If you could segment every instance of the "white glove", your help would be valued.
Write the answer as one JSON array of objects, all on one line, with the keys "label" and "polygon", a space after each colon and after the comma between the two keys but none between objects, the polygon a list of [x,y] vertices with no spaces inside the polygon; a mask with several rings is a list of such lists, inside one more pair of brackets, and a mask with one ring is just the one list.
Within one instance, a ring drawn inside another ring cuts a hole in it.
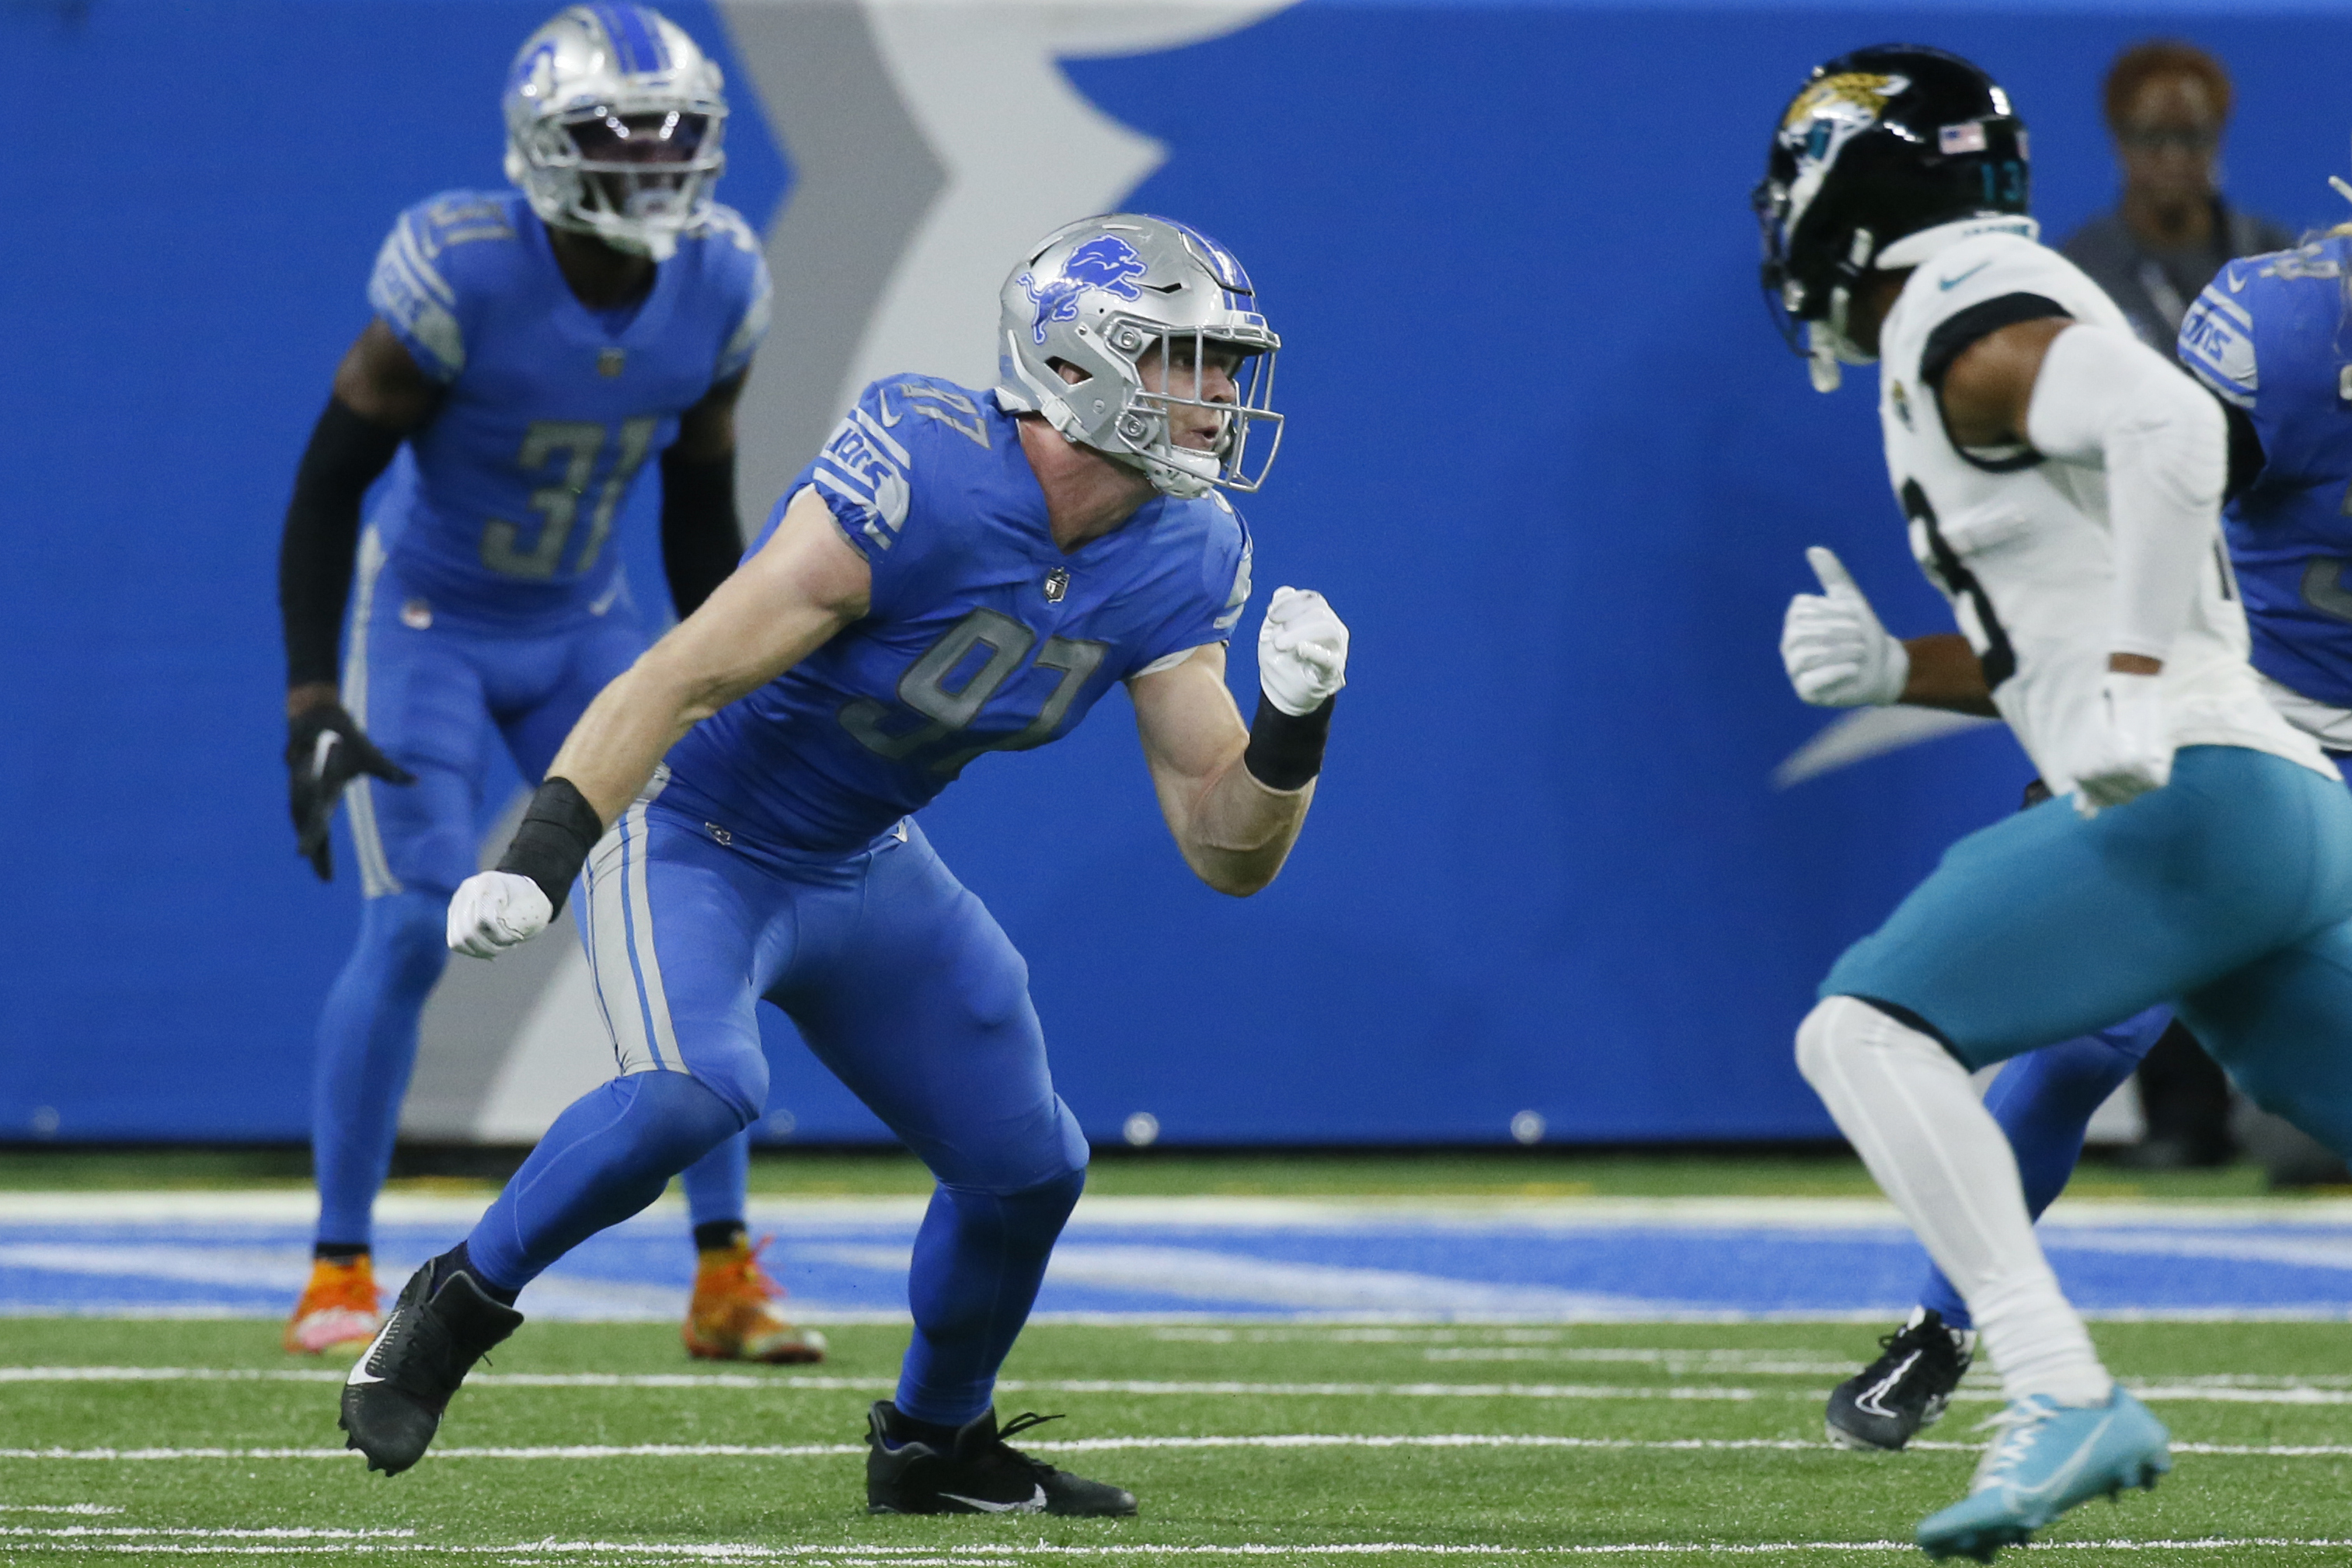
[{"label": "white glove", "polygon": [[549,924],[554,912],[545,894],[532,879],[512,872],[493,870],[469,877],[452,897],[447,916],[446,942],[453,951],[484,960],[530,939]]},{"label": "white glove", "polygon": [[1283,586],[1276,589],[1262,624],[1257,654],[1261,685],[1266,696],[1285,713],[1301,717],[1314,710],[1344,686],[1349,632],[1320,593]]},{"label": "white glove", "polygon": [[1885,632],[1865,596],[1832,550],[1812,546],[1806,555],[1824,590],[1823,595],[1800,595],[1792,598],[1786,613],[1780,647],[1786,671],[1798,696],[1808,704],[1836,709],[1898,702],[1908,680],[1909,657],[1904,645]]},{"label": "white glove", "polygon": [[2103,679],[2099,715],[2074,750],[2075,808],[2084,818],[2094,817],[2103,807],[2119,805],[2168,784],[2174,749],[2159,676],[2107,672]]}]

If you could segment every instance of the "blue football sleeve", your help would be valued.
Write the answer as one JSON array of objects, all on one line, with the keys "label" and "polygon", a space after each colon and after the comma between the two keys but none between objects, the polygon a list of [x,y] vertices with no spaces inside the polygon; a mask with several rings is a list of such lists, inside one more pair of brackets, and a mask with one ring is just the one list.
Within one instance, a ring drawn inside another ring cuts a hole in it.
[{"label": "blue football sleeve", "polygon": [[451,247],[481,238],[511,237],[512,232],[496,204],[459,198],[436,198],[403,212],[379,252],[367,290],[369,305],[404,346],[428,378],[445,384],[454,381],[466,366],[466,309],[446,255]]},{"label": "blue football sleeve", "polygon": [[1171,609],[1147,635],[1121,679],[1129,679],[1204,645],[1229,642],[1250,598],[1253,545],[1245,522],[1219,494],[1197,504],[1214,509],[1197,560],[1181,564],[1171,576]]},{"label": "blue football sleeve", "polygon": [[2235,406],[2251,411],[2257,407],[2260,380],[2252,298],[2244,294],[2250,263],[2239,261],[2230,263],[2199,296],[2183,320],[2176,348],[2182,363],[2214,394]]}]

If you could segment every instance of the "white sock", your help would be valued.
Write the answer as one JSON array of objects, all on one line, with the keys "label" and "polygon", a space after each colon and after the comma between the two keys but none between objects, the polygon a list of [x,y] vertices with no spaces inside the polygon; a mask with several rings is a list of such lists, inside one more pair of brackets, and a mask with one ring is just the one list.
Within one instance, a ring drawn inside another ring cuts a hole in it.
[{"label": "white sock", "polygon": [[2065,1300],[2033,1234],[2012,1152],[2000,1128],[1974,1093],[1966,1071],[1937,1041],[1854,998],[1833,997],[1818,1005],[1798,1031],[1797,1062],[1870,1171],[1965,1300],[2011,1402],[2042,1394],[2072,1405],[2104,1404],[2113,1387],[2080,1319]]}]

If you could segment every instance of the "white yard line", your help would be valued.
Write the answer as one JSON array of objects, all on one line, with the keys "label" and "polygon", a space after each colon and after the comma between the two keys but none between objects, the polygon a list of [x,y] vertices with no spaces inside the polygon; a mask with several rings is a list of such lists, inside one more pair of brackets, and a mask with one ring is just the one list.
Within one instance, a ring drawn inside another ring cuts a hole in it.
[{"label": "white yard line", "polygon": [[[1024,1443],[1024,1448],[1065,1454],[1141,1450],[1369,1448],[1373,1449],[1518,1448],[1664,1452],[1844,1452],[1822,1439],[1643,1439],[1507,1434],[1267,1434],[1264,1435],[1112,1437]],[[855,1457],[866,1452],[863,1444],[741,1445],[649,1443],[632,1445],[562,1445],[522,1447],[441,1447],[427,1451],[434,1459],[582,1460],[616,1458],[784,1458]],[[58,1448],[0,1448],[0,1460],[134,1462],[184,1460],[354,1461],[351,1449],[335,1447],[232,1447]],[[2177,1442],[2171,1452],[2196,1456],[2307,1458],[2352,1457],[2352,1445],[2236,1445]],[[1965,1453],[1982,1451],[1976,1443],[1914,1441],[1913,1450]]]},{"label": "white yard line", "polygon": [[[1045,1543],[900,1547],[851,1544],[763,1544],[749,1542],[675,1542],[543,1540],[504,1546],[365,1542],[317,1545],[226,1542],[252,1531],[141,1531],[137,1540],[11,1538],[10,1548],[148,1554],[275,1555],[432,1553],[574,1563],[599,1557],[642,1563],[777,1561],[845,1564],[977,1564],[1011,1559],[1459,1557],[1549,1560],[1561,1559],[1895,1554],[1916,1561],[1916,1546],[1906,1542],[1793,1541],[1760,1543],[1642,1542],[1531,1547],[1411,1542],[1052,1545]],[[2054,1550],[2138,1553],[2241,1552],[2252,1549],[2343,1549],[2352,1542],[2339,1538],[2218,1537],[2052,1542]],[[223,1537],[219,1546],[154,1539],[163,1534]]]}]

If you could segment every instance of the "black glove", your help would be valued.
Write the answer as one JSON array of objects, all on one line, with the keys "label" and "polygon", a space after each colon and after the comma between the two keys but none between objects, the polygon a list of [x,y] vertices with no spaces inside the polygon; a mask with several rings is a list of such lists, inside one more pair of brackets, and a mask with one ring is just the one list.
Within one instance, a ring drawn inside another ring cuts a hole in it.
[{"label": "black glove", "polygon": [[320,880],[333,879],[330,827],[334,806],[347,783],[362,773],[401,786],[415,783],[415,776],[385,756],[339,703],[324,703],[307,710],[290,721],[286,759],[290,770],[290,812],[298,835],[298,853],[309,859]]}]

